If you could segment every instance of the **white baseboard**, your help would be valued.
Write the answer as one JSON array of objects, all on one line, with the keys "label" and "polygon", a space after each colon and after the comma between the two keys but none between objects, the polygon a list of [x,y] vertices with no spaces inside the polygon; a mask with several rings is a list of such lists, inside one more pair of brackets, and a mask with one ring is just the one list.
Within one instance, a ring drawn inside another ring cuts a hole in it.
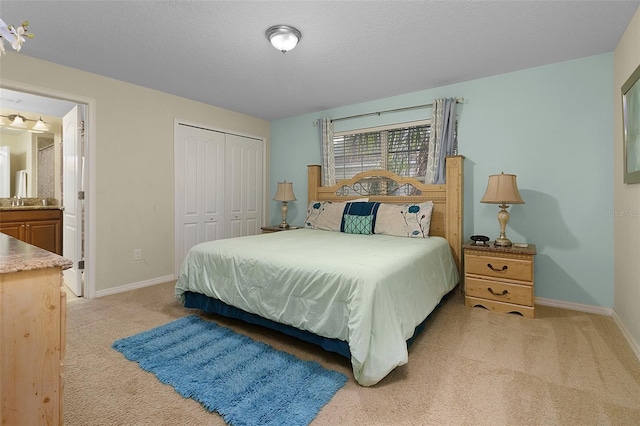
[{"label": "white baseboard", "polygon": [[612,315],[615,322],[625,338],[638,359],[640,361],[640,345],[635,341],[633,337],[628,331],[614,310]]},{"label": "white baseboard", "polygon": [[103,290],[96,291],[95,297],[96,298],[120,293],[149,286],[164,283],[175,280],[174,275],[173,274],[134,283],[123,285],[116,287]]},{"label": "white baseboard", "polygon": [[536,304],[562,308],[572,310],[602,315],[607,316],[611,316],[625,338],[635,355],[640,361],[640,345],[636,342],[631,334],[627,330],[615,311],[613,309],[562,301],[552,299],[538,298],[536,296],[535,301]]},{"label": "white baseboard", "polygon": [[536,297],[535,299],[535,303],[540,305],[549,306],[584,312],[602,315],[607,316],[612,316],[613,311],[611,308],[607,308],[596,306],[580,304],[576,303]]}]

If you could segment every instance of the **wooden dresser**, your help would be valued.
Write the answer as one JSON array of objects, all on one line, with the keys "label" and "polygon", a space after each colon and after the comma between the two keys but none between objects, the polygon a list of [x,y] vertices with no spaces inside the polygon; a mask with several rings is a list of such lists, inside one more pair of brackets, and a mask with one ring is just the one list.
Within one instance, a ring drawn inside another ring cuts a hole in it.
[{"label": "wooden dresser", "polygon": [[474,245],[472,241],[463,245],[464,253],[465,285],[465,306],[479,306],[502,313],[518,313],[527,318],[535,318],[534,293],[534,260],[536,253],[536,246],[530,243],[526,248],[508,247],[497,247],[492,243],[485,246]]},{"label": "wooden dresser", "polygon": [[0,233],[0,424],[17,426],[22,425],[63,425],[63,405],[65,332],[66,322],[66,295],[62,287],[62,270],[71,266],[73,262],[60,256]]}]

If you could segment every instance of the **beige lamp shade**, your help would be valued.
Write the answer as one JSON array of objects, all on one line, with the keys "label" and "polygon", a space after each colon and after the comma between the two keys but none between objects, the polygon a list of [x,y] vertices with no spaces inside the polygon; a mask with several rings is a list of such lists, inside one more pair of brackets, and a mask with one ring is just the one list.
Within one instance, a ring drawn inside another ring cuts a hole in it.
[{"label": "beige lamp shade", "polygon": [[273,199],[273,200],[278,201],[295,201],[296,199],[293,191],[292,182],[278,182],[277,191]]},{"label": "beige lamp shade", "polygon": [[481,201],[482,203],[505,204],[525,204],[518,190],[516,179],[516,175],[500,173],[502,174],[489,176],[489,182],[485,193]]}]

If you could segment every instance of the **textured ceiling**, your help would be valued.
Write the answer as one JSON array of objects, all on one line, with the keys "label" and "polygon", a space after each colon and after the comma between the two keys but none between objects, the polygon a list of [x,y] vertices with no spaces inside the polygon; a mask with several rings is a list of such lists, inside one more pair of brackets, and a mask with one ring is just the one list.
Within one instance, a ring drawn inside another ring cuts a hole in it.
[{"label": "textured ceiling", "polygon": [[[277,119],[416,91],[557,62],[613,51],[640,1],[229,1],[1,1],[0,16],[6,23],[15,25],[27,18],[35,38],[26,42],[20,53],[269,120]],[[265,29],[276,24],[293,25],[302,32],[302,41],[293,51],[283,54],[271,47],[264,35]]]}]

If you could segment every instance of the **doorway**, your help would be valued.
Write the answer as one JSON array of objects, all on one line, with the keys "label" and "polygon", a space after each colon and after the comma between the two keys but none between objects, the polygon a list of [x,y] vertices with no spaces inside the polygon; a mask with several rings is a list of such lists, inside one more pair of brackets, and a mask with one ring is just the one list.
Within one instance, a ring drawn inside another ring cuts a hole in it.
[{"label": "doorway", "polygon": [[[93,260],[92,256],[94,246],[93,241],[94,230],[92,189],[94,185],[92,149],[92,142],[95,138],[91,125],[94,121],[95,101],[83,97],[15,82],[3,81],[0,90],[1,105],[3,110],[13,110],[26,114],[47,117],[56,126],[51,128],[51,138],[58,138],[59,161],[54,165],[53,172],[58,202],[63,209],[63,256],[73,260],[72,270],[65,272],[65,284],[68,284],[68,294],[72,300],[75,296],[91,298],[95,297]],[[79,123],[63,131],[63,119],[72,111],[76,111]],[[34,189],[33,197],[43,198]],[[74,244],[65,243],[65,239],[74,239]],[[72,132],[74,134],[71,143],[69,136]],[[74,212],[73,216],[69,216],[68,212]],[[71,180],[75,185],[68,185]],[[40,175],[34,171],[33,176]],[[67,283],[68,278],[74,282]],[[73,144],[73,149],[67,149]],[[48,168],[46,173],[52,173]],[[71,128],[78,131],[71,132]]]}]

